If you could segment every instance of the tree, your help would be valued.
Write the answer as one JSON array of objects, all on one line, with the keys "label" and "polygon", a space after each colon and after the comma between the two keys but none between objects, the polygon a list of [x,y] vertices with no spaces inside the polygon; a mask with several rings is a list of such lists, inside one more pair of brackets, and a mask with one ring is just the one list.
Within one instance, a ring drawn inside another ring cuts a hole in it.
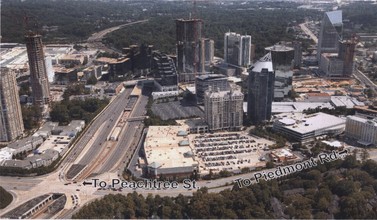
[{"label": "tree", "polygon": [[364,149],[362,150],[360,155],[363,162],[367,160],[369,157],[370,156],[368,150],[366,149]]},{"label": "tree", "polygon": [[89,77],[87,81],[87,84],[90,85],[95,85],[97,82],[97,78],[93,75]]},{"label": "tree", "polygon": [[51,120],[57,122],[61,123],[66,124],[68,123],[70,119],[68,110],[66,105],[61,104],[57,104],[53,106],[51,111],[50,114]]}]

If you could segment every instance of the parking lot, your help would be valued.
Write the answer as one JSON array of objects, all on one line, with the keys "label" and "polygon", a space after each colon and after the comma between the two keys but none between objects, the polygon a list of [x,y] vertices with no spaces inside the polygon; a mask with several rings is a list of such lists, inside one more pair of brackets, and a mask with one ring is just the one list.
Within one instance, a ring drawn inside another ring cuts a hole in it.
[{"label": "parking lot", "polygon": [[152,110],[155,115],[159,116],[162,120],[187,118],[195,116],[198,117],[204,117],[204,114],[197,106],[193,105],[187,104],[183,101],[173,101],[175,102],[160,103],[156,104],[155,102],[152,106]]},{"label": "parking lot", "polygon": [[264,148],[265,149],[270,145],[275,143],[261,138],[256,139],[244,134],[234,133],[220,133],[218,134],[212,134],[196,135],[192,142],[193,150],[195,157],[199,159],[199,163],[203,172],[206,173],[210,170],[217,172],[225,170],[236,172],[245,167],[253,167],[264,166],[265,162],[260,159],[265,156]]}]

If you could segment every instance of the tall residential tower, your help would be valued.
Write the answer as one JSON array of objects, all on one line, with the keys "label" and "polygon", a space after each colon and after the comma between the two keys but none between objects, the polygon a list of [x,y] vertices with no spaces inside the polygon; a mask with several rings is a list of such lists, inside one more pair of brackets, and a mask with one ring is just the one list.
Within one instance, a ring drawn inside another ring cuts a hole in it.
[{"label": "tall residential tower", "polygon": [[204,104],[205,110],[205,121],[207,122],[210,131],[223,130],[238,130],[242,127],[243,119],[243,99],[244,95],[238,90],[233,91],[231,90],[225,91],[213,90],[211,89],[205,92]]},{"label": "tall residential tower", "polygon": [[224,40],[224,61],[229,64],[232,65],[240,67],[247,67],[250,65],[251,61],[251,36],[249,35],[242,35],[232,32],[227,32],[229,33],[225,33]]},{"label": "tall residential tower", "polygon": [[5,68],[1,68],[0,77],[0,100],[1,104],[0,107],[0,141],[4,141],[6,142],[11,141],[17,137],[23,134],[24,127],[23,123],[21,110],[17,86],[15,77],[15,73]]},{"label": "tall residential tower", "polygon": [[32,92],[33,100],[34,105],[38,105],[42,107],[44,105],[49,104],[50,98],[50,93],[47,73],[46,70],[45,58],[44,54],[42,41],[41,36],[33,33],[28,33],[25,37],[26,44],[29,63],[30,75]]}]

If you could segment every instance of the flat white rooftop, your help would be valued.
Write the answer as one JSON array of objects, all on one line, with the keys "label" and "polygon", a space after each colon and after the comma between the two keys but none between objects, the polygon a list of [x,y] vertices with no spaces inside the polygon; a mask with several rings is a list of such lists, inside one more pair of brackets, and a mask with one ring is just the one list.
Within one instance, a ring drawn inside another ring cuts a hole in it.
[{"label": "flat white rooftop", "polygon": [[[316,109],[317,107],[322,108],[326,108],[331,109],[335,108],[328,102],[272,102],[272,112],[273,114],[284,113],[300,113],[310,108],[311,109]],[[243,105],[244,112],[247,112],[247,102],[244,102]]]},{"label": "flat white rooftop", "polygon": [[156,163],[160,165],[159,168],[167,168],[188,167],[197,166],[198,162],[195,161],[192,156],[184,156],[192,153],[190,146],[180,146],[179,144],[181,141],[188,140],[188,136],[178,136],[179,131],[187,131],[187,126],[150,126],[145,140],[144,147],[147,160],[148,164]]},{"label": "flat white rooftop", "polygon": [[68,146],[72,139],[71,137],[66,136],[50,135],[46,140],[38,149],[39,152],[42,153],[46,151],[48,149],[55,150],[61,154]]},{"label": "flat white rooftop", "polygon": [[[345,127],[345,119],[340,118],[335,116],[320,112],[310,115],[306,115],[301,113],[297,113],[289,114],[291,113],[284,114],[280,114],[275,116],[282,124],[283,122],[283,127],[301,134],[304,134],[318,130],[341,126]],[[294,120],[295,122],[294,124],[285,122],[291,122]]]}]

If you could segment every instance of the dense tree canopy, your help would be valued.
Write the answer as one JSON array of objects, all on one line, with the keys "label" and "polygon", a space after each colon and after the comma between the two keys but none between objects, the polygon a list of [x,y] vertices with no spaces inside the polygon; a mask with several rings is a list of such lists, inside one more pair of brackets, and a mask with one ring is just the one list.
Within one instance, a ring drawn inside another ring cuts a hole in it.
[{"label": "dense tree canopy", "polygon": [[[369,160],[363,163],[355,160],[354,156],[349,156],[345,159],[323,164],[317,167],[275,180],[260,183],[240,188],[236,185],[230,190],[225,190],[219,193],[208,193],[206,188],[200,189],[191,196],[179,195],[173,198],[148,195],[146,198],[135,192],[126,196],[122,195],[108,195],[85,206],[75,214],[73,218],[201,218],[243,218],[278,218],[281,214],[288,218],[299,218],[303,219],[316,218],[375,218],[377,211],[373,199],[377,198],[376,192],[377,188],[377,162]],[[281,206],[283,213],[277,214],[274,210],[274,206]],[[280,205],[271,202],[276,198]]]}]

